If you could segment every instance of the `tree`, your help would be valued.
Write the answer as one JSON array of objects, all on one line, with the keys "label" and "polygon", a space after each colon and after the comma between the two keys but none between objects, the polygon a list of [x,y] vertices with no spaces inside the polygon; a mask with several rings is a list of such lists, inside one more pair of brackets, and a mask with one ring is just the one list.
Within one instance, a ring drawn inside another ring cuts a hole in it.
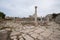
[{"label": "tree", "polygon": [[0,19],[5,19],[5,14],[2,12],[0,12]]},{"label": "tree", "polygon": [[52,16],[54,17],[51,17],[55,19],[57,15],[58,14],[53,13]]}]

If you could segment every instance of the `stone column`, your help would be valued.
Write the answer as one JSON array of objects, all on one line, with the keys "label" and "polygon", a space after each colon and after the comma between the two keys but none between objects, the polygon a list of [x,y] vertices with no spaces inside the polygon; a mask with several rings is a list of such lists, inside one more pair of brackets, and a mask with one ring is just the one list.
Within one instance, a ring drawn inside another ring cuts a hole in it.
[{"label": "stone column", "polygon": [[49,17],[47,17],[47,22],[49,22]]},{"label": "stone column", "polygon": [[37,6],[35,6],[35,26],[37,26]]},{"label": "stone column", "polygon": [[41,17],[41,23],[42,21],[42,15]]}]

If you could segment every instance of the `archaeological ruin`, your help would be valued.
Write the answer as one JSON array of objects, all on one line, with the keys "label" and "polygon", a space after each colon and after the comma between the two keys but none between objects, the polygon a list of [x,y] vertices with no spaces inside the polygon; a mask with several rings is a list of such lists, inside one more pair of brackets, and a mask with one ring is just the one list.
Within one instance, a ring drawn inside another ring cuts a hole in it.
[{"label": "archaeological ruin", "polygon": [[35,7],[35,11],[34,15],[35,13],[34,17],[30,16],[30,17],[21,18],[17,17],[5,17],[5,19],[0,21],[0,40],[60,40],[60,14],[59,13],[57,14],[49,14],[45,16],[47,17],[38,17],[37,14],[37,8],[39,7],[35,6],[34,9]]}]

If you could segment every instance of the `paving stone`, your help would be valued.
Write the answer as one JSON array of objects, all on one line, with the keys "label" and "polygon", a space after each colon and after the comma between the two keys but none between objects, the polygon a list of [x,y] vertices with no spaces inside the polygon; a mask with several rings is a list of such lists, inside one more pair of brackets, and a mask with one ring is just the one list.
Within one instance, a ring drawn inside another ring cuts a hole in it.
[{"label": "paving stone", "polygon": [[34,39],[30,36],[25,34],[22,36],[27,40],[32,40]]},{"label": "paving stone", "polygon": [[[25,37],[25,39],[27,39],[27,40],[34,40],[34,38],[37,38],[41,40],[60,40],[60,26],[54,22],[51,22],[49,23],[49,26],[37,26],[37,27],[34,27],[34,26],[27,26],[27,25],[23,26],[20,23],[17,22],[14,23],[14,22],[7,22],[6,24],[4,24],[6,26],[14,27],[15,29],[12,29],[15,30],[15,31],[12,32],[12,34],[16,35],[15,34],[20,34],[21,31],[22,32],[26,35],[24,37]],[[28,35],[26,33],[30,34],[31,36]],[[20,39],[20,40],[23,40],[23,38]],[[31,36],[33,36],[31,37]],[[33,38],[32,38],[33,37]],[[36,40],[37,40],[37,39]]]},{"label": "paving stone", "polygon": [[33,34],[35,32],[31,32],[28,34]]},{"label": "paving stone", "polygon": [[45,29],[38,28],[38,29],[33,32],[40,33],[44,31],[44,30]]},{"label": "paving stone", "polygon": [[46,32],[45,30],[44,32],[39,35],[41,35],[45,37],[47,37],[51,35],[52,31],[51,31],[47,29],[46,28]]},{"label": "paving stone", "polygon": [[45,40],[43,39],[45,38],[40,35],[38,38],[38,39],[43,40]]},{"label": "paving stone", "polygon": [[30,35],[33,37],[36,38],[40,35],[39,34],[35,33],[34,33]]},{"label": "paving stone", "polygon": [[21,40],[25,40],[22,38],[18,39]]}]

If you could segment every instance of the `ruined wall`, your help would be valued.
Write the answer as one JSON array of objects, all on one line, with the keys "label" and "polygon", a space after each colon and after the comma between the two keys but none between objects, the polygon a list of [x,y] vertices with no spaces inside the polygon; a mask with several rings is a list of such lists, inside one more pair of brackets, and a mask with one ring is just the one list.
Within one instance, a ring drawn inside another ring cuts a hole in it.
[{"label": "ruined wall", "polygon": [[60,13],[56,14],[49,14],[45,17],[46,19],[49,18],[49,22],[50,20],[53,21],[57,23],[60,23]]},{"label": "ruined wall", "polygon": [[55,22],[60,24],[60,15],[59,15],[55,18]]},{"label": "ruined wall", "polygon": [[0,40],[11,40],[10,37],[10,33],[12,32],[4,30],[0,30]]}]

